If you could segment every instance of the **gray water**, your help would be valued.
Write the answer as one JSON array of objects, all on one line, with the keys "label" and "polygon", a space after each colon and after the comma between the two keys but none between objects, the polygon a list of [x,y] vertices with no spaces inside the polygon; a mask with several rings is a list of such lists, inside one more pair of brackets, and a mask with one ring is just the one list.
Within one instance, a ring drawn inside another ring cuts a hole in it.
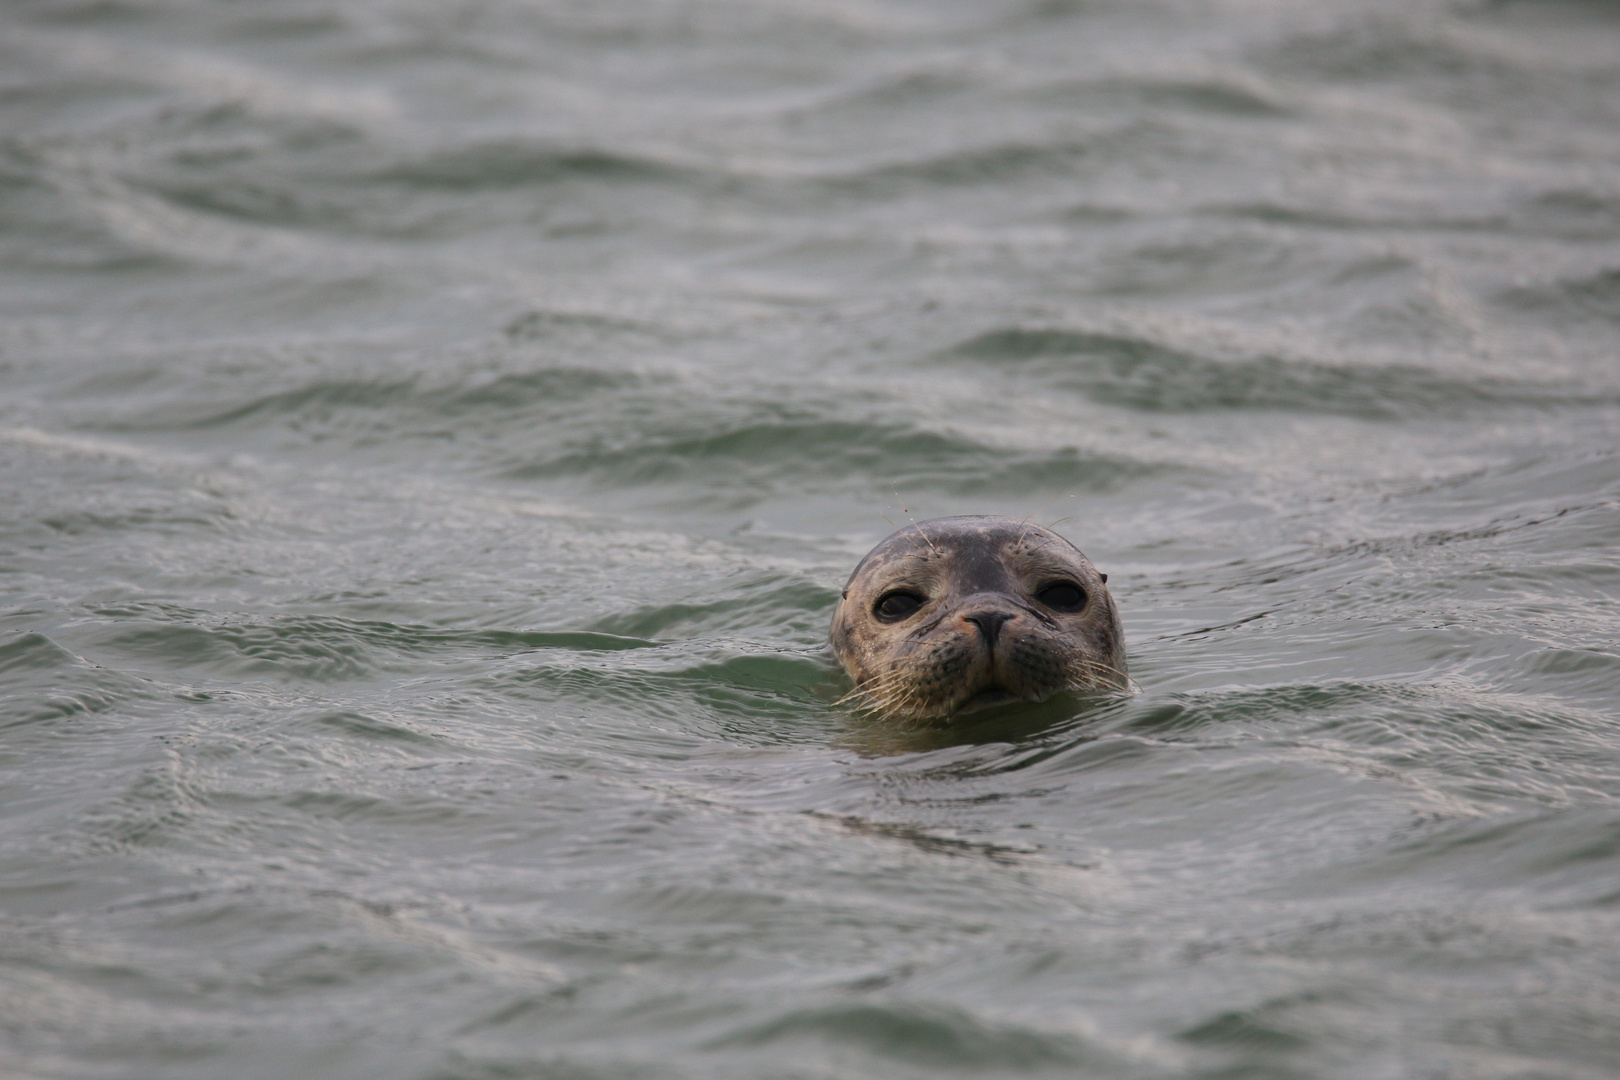
[{"label": "gray water", "polygon": [[[1299,0],[13,0],[0,11],[0,1063],[7,1078],[747,1079],[1043,1076],[1129,1078],[1602,1078],[1620,1075],[1620,15],[1615,3]],[[835,595],[859,555],[909,516],[999,512],[1053,522],[1111,576],[1141,694],[1101,704],[1055,702],[918,730],[849,713],[823,640]]]}]

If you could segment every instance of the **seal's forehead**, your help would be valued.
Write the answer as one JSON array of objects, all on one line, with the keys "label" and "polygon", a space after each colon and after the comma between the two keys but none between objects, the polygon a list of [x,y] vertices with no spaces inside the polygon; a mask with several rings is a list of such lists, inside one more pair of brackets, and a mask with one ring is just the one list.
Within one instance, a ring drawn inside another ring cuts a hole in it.
[{"label": "seal's forehead", "polygon": [[858,564],[850,578],[852,584],[863,576],[879,569],[914,560],[925,562],[945,558],[959,564],[999,563],[1002,554],[1009,545],[1023,543],[1047,549],[1058,558],[1068,560],[1084,558],[1065,538],[1027,520],[996,516],[960,516],[927,520],[898,530],[874,547]]}]

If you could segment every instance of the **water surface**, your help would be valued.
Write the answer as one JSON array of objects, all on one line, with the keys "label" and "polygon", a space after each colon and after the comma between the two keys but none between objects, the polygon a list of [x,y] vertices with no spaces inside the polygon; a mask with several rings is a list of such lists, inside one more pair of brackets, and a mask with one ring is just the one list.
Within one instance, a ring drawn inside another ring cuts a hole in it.
[{"label": "water surface", "polygon": [[[1620,1064],[1620,10],[1608,2],[1062,0],[21,0],[0,13],[0,1063],[8,1077],[542,1079],[972,1077],[1609,1079]],[[1075,540],[1111,578],[1141,695],[1091,708],[1061,701],[933,730],[894,729],[847,713],[822,644],[833,601],[854,561],[907,515],[1032,514]]]}]

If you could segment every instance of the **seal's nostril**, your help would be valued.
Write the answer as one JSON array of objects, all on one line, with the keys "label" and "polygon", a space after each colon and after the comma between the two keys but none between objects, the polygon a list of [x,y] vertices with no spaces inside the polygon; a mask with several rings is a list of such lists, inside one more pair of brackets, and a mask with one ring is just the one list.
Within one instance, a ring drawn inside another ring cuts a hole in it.
[{"label": "seal's nostril", "polygon": [[962,618],[978,627],[988,646],[993,649],[1003,625],[1014,617],[1013,613],[1001,611],[985,611],[965,614]]}]

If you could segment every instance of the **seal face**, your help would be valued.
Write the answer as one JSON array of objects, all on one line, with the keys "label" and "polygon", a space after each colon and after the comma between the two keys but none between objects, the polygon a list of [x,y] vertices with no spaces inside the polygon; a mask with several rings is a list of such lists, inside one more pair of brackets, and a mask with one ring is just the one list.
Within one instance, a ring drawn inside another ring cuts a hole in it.
[{"label": "seal face", "polygon": [[929,520],[901,529],[877,545],[856,567],[834,612],[829,644],[857,686],[850,698],[890,718],[913,720],[943,719],[973,708],[1012,700],[1039,701],[1062,689],[1119,690],[1129,687],[1121,621],[1102,576],[1078,549],[1056,533],[1027,521],[995,516],[963,516]]}]

